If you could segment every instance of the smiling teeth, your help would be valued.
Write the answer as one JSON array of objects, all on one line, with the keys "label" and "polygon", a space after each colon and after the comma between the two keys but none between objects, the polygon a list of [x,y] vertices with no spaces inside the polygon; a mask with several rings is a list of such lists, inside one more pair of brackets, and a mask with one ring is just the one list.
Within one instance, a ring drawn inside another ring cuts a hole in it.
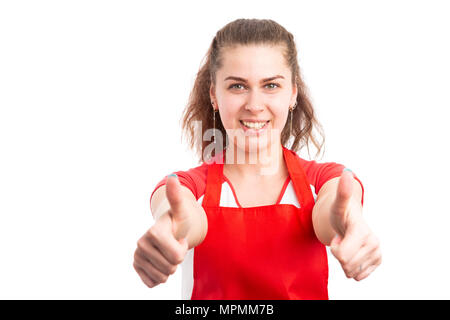
[{"label": "smiling teeth", "polygon": [[257,129],[257,130],[262,128],[263,127],[264,127],[267,122],[248,122],[242,121],[243,124],[247,127],[253,129]]}]

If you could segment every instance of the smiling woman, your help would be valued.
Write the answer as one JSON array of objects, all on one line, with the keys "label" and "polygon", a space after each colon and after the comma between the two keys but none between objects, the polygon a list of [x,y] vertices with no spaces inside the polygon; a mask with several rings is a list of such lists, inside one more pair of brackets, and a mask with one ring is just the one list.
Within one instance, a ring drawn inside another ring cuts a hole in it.
[{"label": "smiling woman", "polygon": [[[302,159],[295,153],[312,141],[320,153],[321,146],[312,134],[314,126],[320,129],[299,70],[296,49],[292,34],[272,20],[239,19],[228,24],[216,33],[208,52],[205,63],[198,73],[183,119],[183,125],[192,146],[197,150],[202,165],[187,171],[178,171],[159,182],[151,196],[151,208],[156,222],[138,242],[134,266],[144,283],[151,287],[166,281],[181,262],[183,269],[183,299],[328,299],[328,267],[326,245],[330,245],[334,256],[339,260],[347,276],[359,280],[366,278],[381,262],[378,241],[362,218],[363,188],[359,179],[342,165],[333,162],[319,163]],[[215,140],[205,139],[209,130],[218,128]],[[227,138],[226,146],[222,145],[223,137]],[[195,129],[199,123],[201,128],[200,133]],[[212,151],[206,158],[205,151]],[[292,137],[292,146],[287,147]]]}]

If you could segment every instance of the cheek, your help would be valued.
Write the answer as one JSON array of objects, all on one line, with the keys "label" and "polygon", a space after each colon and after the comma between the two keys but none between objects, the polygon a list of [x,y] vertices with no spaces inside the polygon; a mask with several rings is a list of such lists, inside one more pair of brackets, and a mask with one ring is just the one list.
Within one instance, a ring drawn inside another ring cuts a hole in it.
[{"label": "cheek", "polygon": [[242,105],[237,101],[232,100],[234,99],[224,99],[219,107],[220,109],[220,113],[222,121],[223,124],[225,128],[234,126],[234,124],[239,117],[240,109]]},{"label": "cheek", "polygon": [[274,127],[280,130],[282,130],[286,124],[286,120],[287,122],[289,119],[289,113],[283,110],[277,110],[275,111],[274,112],[275,122],[273,123]]},{"label": "cheek", "polygon": [[238,116],[238,114],[237,109],[232,108],[227,106],[223,106],[220,110],[220,114],[223,126],[226,128],[230,128],[234,127],[234,123],[235,123]]}]

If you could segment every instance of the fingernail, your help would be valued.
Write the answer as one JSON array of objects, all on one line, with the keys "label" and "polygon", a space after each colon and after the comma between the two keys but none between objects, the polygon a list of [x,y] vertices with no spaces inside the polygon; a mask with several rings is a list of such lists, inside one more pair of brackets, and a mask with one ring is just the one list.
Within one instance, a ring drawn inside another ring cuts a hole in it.
[{"label": "fingernail", "polygon": [[352,170],[348,168],[344,168],[343,171],[348,171],[352,172]]},{"label": "fingernail", "polygon": [[173,177],[177,178],[178,176],[174,173],[170,174],[166,177],[170,178],[168,177]]}]

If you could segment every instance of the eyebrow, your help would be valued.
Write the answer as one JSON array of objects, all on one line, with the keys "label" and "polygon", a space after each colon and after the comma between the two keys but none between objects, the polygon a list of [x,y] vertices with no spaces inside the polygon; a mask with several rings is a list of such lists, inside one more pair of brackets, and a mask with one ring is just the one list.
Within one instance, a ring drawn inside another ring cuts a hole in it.
[{"label": "eyebrow", "polygon": [[[234,80],[238,81],[247,82],[247,80],[246,79],[234,76],[230,76],[226,78],[225,77],[224,81],[230,80]],[[280,75],[277,75],[272,77],[266,78],[261,80],[260,83],[262,83],[274,80],[275,79],[280,78],[285,79],[284,77]]]}]

